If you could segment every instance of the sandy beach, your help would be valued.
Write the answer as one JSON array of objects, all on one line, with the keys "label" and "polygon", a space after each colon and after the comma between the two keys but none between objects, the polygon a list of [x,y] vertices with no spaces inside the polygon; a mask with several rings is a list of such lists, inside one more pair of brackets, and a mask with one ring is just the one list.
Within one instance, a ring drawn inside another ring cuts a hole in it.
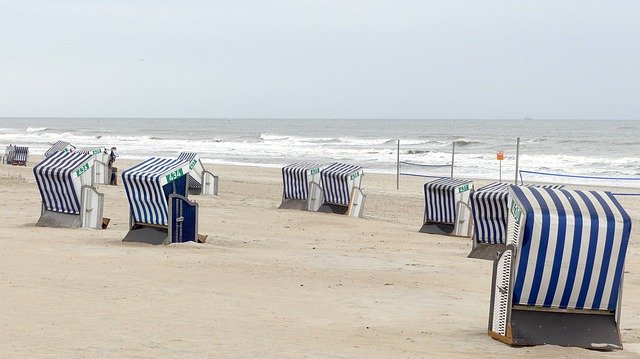
[{"label": "sandy beach", "polygon": [[[121,242],[128,229],[128,204],[122,186],[98,186],[105,195],[105,217],[112,218],[108,229],[99,231],[43,228],[34,226],[40,214],[40,197],[32,173],[35,156],[27,167],[0,166],[0,191],[5,205],[0,209],[0,280],[2,292],[0,310],[0,357],[471,357],[640,357],[640,197],[623,197],[619,199],[634,221],[624,279],[621,325],[624,350],[603,353],[581,349],[552,346],[512,348],[487,336],[492,263],[467,258],[472,240],[418,233],[424,210],[421,178],[401,177],[401,190],[396,190],[395,175],[365,174],[362,188],[367,197],[364,218],[358,219],[329,214],[277,209],[282,191],[280,169],[272,168],[208,165],[221,178],[219,197],[190,197],[200,203],[199,232],[208,235],[207,243],[157,246]],[[116,164],[120,171],[138,162],[119,160]]]}]

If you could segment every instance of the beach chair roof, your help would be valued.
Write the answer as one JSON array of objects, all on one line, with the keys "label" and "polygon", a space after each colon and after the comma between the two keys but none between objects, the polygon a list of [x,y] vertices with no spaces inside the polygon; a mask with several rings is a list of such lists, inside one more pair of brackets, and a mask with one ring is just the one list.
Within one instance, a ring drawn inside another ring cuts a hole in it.
[{"label": "beach chair roof", "polygon": [[189,173],[189,162],[180,159],[158,158],[151,158],[127,170],[122,173],[123,182],[130,206],[134,221],[142,223],[165,226],[168,222],[168,216],[167,197],[169,193],[165,191],[164,186]]},{"label": "beach chair roof", "polygon": [[426,182],[424,186],[426,191],[427,188],[436,188],[442,190],[452,190],[458,187],[473,182],[470,180],[451,178],[440,178],[429,182]]},{"label": "beach chair roof", "polygon": [[299,163],[294,163],[283,167],[283,171],[288,171],[286,172],[293,171],[306,170],[310,170],[320,168],[324,166],[322,164],[306,162],[297,162]]},{"label": "beach chair roof", "polygon": [[81,176],[89,171],[92,165],[91,155],[79,153],[61,152],[55,152],[35,166],[33,170],[39,190],[41,194],[45,209],[56,212],[74,214],[80,214],[80,191],[82,184],[80,180]]},{"label": "beach chair roof", "polygon": [[198,154],[195,152],[183,152],[179,154],[178,159],[186,161],[190,163],[193,160],[198,158]]},{"label": "beach chair roof", "polygon": [[50,149],[45,152],[45,157],[48,157],[57,152],[63,151],[70,146],[70,147],[75,148],[74,146],[69,143],[65,141],[58,141],[52,145]]},{"label": "beach chair roof", "polygon": [[107,149],[104,147],[96,146],[98,147],[84,147],[76,149],[74,152],[83,153],[93,155],[100,153],[102,153]]},{"label": "beach chair roof", "polygon": [[[515,270],[516,275],[513,293],[513,304],[566,309],[616,310],[624,264],[631,228],[630,217],[613,195],[608,192],[563,190],[535,187],[520,187],[512,186],[510,195],[518,202],[510,210],[520,228],[524,225],[521,243],[516,243],[518,261]],[[521,223],[520,211],[526,214],[525,223]]]},{"label": "beach chair roof", "polygon": [[327,167],[322,170],[323,175],[336,176],[341,177],[345,177],[355,172],[362,170],[361,166],[349,164],[339,163],[333,163]]},{"label": "beach chair roof", "polygon": [[325,202],[332,204],[343,206],[348,206],[353,188],[350,184],[353,181],[360,175],[356,175],[364,172],[362,166],[340,163],[334,163],[321,170],[322,185]]}]

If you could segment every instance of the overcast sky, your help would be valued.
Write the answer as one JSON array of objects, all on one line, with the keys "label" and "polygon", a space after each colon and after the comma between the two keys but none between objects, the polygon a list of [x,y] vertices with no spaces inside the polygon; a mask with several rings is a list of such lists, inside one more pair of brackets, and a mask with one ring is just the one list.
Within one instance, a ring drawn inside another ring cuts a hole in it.
[{"label": "overcast sky", "polygon": [[254,0],[202,1],[100,0],[64,1],[0,0],[0,116],[173,117],[397,118],[503,118],[640,119],[640,1],[548,1],[488,0],[390,1]]}]

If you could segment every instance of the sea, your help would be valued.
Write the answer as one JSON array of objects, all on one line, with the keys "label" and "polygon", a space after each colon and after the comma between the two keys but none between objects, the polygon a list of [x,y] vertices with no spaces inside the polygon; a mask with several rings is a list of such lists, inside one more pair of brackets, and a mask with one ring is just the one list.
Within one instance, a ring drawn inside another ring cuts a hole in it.
[{"label": "sea", "polygon": [[[362,165],[367,172],[396,174],[398,169],[403,176],[450,176],[452,160],[454,177],[514,181],[516,177],[516,153],[518,157],[519,176],[523,181],[603,185],[636,188],[640,187],[640,120],[547,120],[525,119],[503,120],[297,119],[268,119],[108,118],[0,118],[0,145],[12,144],[29,146],[31,154],[42,155],[55,141],[64,140],[78,147],[116,147],[119,158],[140,160],[150,157],[174,157],[182,151],[197,152],[204,163],[219,164],[277,167],[297,162],[313,162],[324,163],[341,162]],[[497,160],[498,151],[503,151],[504,160]]]}]

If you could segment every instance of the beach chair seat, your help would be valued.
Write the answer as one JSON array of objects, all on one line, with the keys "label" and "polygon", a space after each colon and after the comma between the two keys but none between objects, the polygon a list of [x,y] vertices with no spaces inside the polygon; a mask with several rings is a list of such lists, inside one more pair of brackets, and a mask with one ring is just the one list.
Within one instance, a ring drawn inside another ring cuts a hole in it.
[{"label": "beach chair seat", "polygon": [[303,209],[315,211],[319,208],[315,208],[311,205],[316,203],[318,207],[321,205],[320,201],[314,201],[310,195],[310,185],[312,182],[317,183],[321,183],[321,178],[320,173],[326,166],[320,164],[303,162],[289,165],[282,168],[283,190],[281,206],[280,204],[279,209]]},{"label": "beach chair seat", "polygon": [[43,156],[48,157],[55,153],[60,152],[72,152],[74,151],[76,147],[65,141],[58,141],[52,145],[45,153]]},{"label": "beach chair seat", "polygon": [[122,180],[130,207],[130,218],[129,231],[123,240],[127,242],[141,242],[153,244],[165,244],[199,240],[197,232],[198,204],[187,199],[189,193],[188,186],[190,163],[182,159],[151,158],[121,173]]},{"label": "beach chair seat", "polygon": [[92,157],[87,154],[67,152],[55,152],[35,166],[33,170],[42,200],[41,215],[36,225],[40,226],[74,228],[89,228],[102,229],[104,196],[91,185],[91,168],[93,164]]},{"label": "beach chair seat", "polygon": [[471,224],[471,213],[469,205],[469,195],[473,187],[473,181],[463,179],[447,178],[439,178],[424,184],[425,206],[423,225],[419,231],[425,233],[454,235],[466,237],[470,237],[472,229]]},{"label": "beach chair seat", "polygon": [[206,170],[197,153],[193,152],[183,152],[179,154],[178,159],[189,162],[189,173],[188,184],[189,194],[196,195],[218,195],[218,189],[219,177]]},{"label": "beach chair seat", "polygon": [[366,197],[360,188],[362,179],[364,172],[362,166],[340,163],[334,163],[320,170],[320,183],[310,182],[309,193],[310,200],[309,209],[324,212],[341,214],[345,214],[354,217],[362,217]]},{"label": "beach chair seat", "polygon": [[13,157],[11,163],[13,165],[19,165],[26,166],[28,158],[28,147],[24,146],[15,146],[14,149]]},{"label": "beach chair seat", "polygon": [[619,326],[624,265],[631,228],[631,218],[610,192],[561,190],[536,187],[512,186],[509,190],[508,224],[505,250],[494,261],[488,329],[488,334],[493,338],[515,346],[548,344],[596,349],[622,348]]}]

